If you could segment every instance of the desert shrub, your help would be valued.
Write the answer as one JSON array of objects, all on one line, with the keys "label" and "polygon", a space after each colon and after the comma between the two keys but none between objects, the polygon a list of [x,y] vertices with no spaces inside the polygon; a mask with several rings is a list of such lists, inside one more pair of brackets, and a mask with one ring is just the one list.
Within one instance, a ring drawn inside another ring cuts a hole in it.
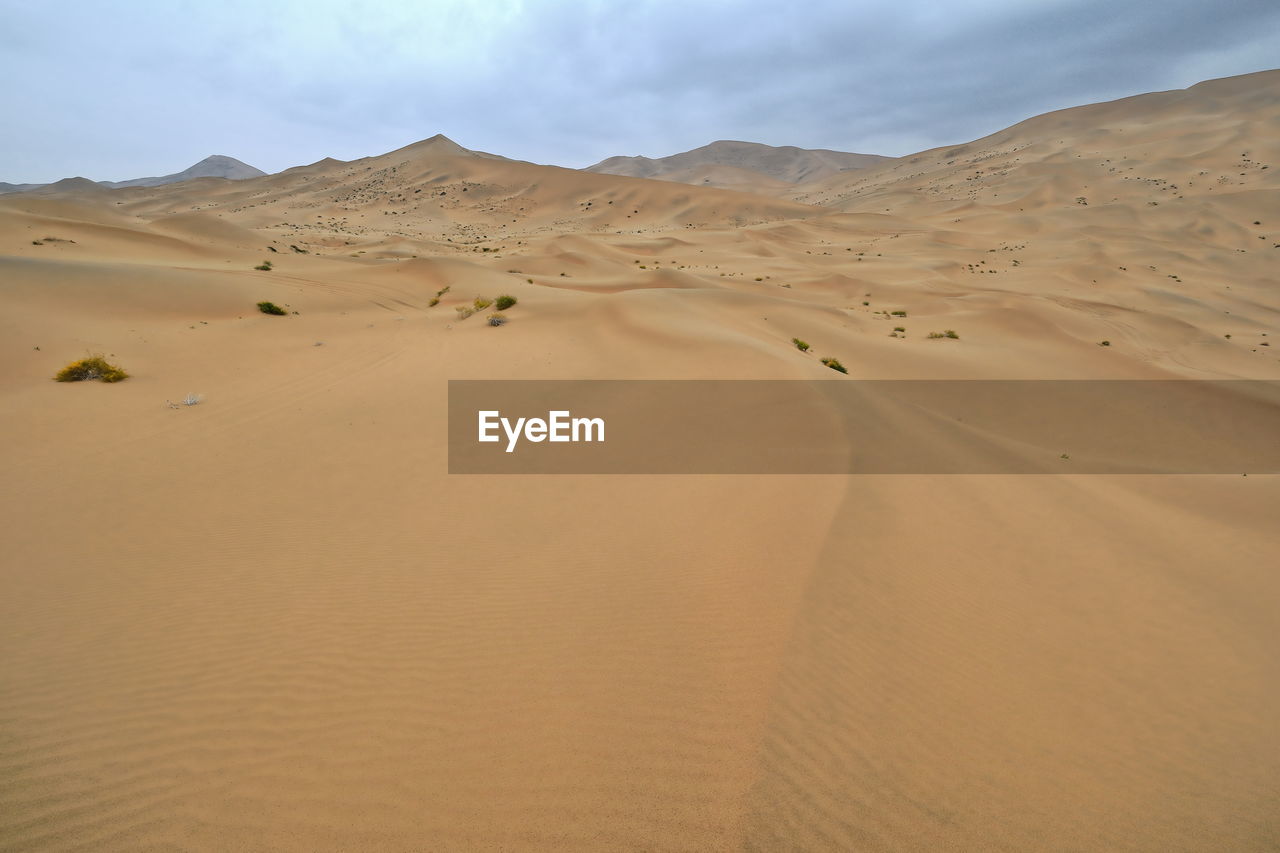
[{"label": "desert shrub", "polygon": [[128,374],[120,367],[110,364],[100,355],[95,355],[80,360],[67,365],[54,376],[55,380],[61,382],[90,381],[96,380],[109,383],[117,382],[128,378]]},{"label": "desert shrub", "polygon": [[269,301],[263,301],[256,304],[258,308],[264,314],[283,316],[287,313],[285,309]]},{"label": "desert shrub", "polygon": [[254,267],[254,269],[262,271],[272,271],[272,263],[270,260],[266,260],[261,264]]},{"label": "desert shrub", "polygon": [[1099,341],[1099,346],[1109,347],[1112,343],[1108,340],[1104,340],[1100,342]]},{"label": "desert shrub", "polygon": [[847,369],[842,365],[838,359],[832,358],[824,358],[820,361],[826,366],[844,374],[848,373]]},{"label": "desert shrub", "polygon": [[504,325],[508,320],[504,315],[494,313],[488,317],[488,324],[495,327]]},{"label": "desert shrub", "polygon": [[496,309],[499,311],[505,310],[515,305],[518,301],[516,297],[505,294],[498,296],[494,304]]},{"label": "desert shrub", "polygon": [[904,327],[899,326],[895,326],[893,330],[894,332],[898,332],[901,333],[906,331]]},{"label": "desert shrub", "polygon": [[808,343],[798,338],[793,338],[792,342],[796,347],[799,350],[803,352],[809,350],[810,346]]},{"label": "desert shrub", "polygon": [[454,309],[458,312],[458,319],[460,320],[468,318],[474,314],[474,309],[469,306],[462,305],[464,306],[458,306]]},{"label": "desert shrub", "polygon": [[907,311],[903,310],[895,310],[890,312],[889,312],[892,316],[903,317],[907,317]]},{"label": "desert shrub", "polygon": [[947,338],[952,339],[958,339],[959,337],[957,333],[953,330],[949,329],[944,331],[943,335]]},{"label": "desert shrub", "polygon": [[940,339],[946,337],[942,333],[936,332],[930,332],[927,336],[928,339]]},{"label": "desert shrub", "polygon": [[479,311],[488,307],[492,304],[492,300],[482,297],[476,297],[473,302],[475,310]]}]

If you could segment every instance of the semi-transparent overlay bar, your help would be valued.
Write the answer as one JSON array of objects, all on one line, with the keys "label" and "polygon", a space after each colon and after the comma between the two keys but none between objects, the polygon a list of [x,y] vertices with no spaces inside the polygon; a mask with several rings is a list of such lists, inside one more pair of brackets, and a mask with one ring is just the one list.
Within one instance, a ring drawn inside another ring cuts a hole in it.
[{"label": "semi-transparent overlay bar", "polygon": [[455,474],[1280,474],[1280,380],[834,380],[454,380],[449,382],[449,472]]}]

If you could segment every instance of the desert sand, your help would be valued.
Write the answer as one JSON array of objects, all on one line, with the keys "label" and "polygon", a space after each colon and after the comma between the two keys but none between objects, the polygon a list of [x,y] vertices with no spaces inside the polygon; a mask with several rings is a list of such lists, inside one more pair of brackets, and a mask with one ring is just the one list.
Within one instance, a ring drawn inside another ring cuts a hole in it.
[{"label": "desert sand", "polygon": [[[207,178],[155,187],[56,186],[0,198],[0,850],[1273,850],[1280,846],[1280,523],[1280,477],[1224,475],[1053,476],[449,476],[445,438],[449,378],[843,378],[818,360],[838,356],[853,378],[1280,379],[1280,71],[1042,115],[985,138],[795,185],[733,166],[699,174],[733,190],[535,165],[470,151],[441,136],[363,161],[327,161],[241,182]],[[130,372],[120,384],[51,382],[59,367],[96,352]],[[454,309],[504,292],[519,298],[498,329]],[[264,299],[296,312],[273,318],[254,309]]]}]

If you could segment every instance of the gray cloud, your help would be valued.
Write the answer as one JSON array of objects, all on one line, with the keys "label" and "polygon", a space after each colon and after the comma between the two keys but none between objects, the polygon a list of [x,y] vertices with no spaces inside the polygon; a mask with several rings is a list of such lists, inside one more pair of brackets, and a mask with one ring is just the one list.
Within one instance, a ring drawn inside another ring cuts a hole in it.
[{"label": "gray cloud", "polygon": [[211,153],[225,153],[272,171],[330,156],[346,159],[381,153],[442,131],[463,145],[539,162],[581,166],[617,153],[661,156],[723,138],[897,155],[978,137],[1041,112],[1274,67],[1280,52],[1280,7],[1270,0],[1130,2],[1082,0],[952,2],[815,0],[790,6],[758,0],[661,0],[361,2],[223,2],[41,3],[0,0],[0,105],[7,122],[0,140],[0,180],[52,180],[73,174],[112,180],[176,171]]}]

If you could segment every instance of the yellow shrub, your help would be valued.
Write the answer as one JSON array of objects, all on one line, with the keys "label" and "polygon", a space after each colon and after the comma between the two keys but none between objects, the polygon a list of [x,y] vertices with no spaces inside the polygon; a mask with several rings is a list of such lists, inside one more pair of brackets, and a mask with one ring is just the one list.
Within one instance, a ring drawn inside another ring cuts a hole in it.
[{"label": "yellow shrub", "polygon": [[98,355],[79,360],[68,365],[55,375],[55,380],[61,382],[88,381],[97,380],[109,383],[121,381],[127,378],[128,374],[122,369],[107,362],[102,356]]}]

